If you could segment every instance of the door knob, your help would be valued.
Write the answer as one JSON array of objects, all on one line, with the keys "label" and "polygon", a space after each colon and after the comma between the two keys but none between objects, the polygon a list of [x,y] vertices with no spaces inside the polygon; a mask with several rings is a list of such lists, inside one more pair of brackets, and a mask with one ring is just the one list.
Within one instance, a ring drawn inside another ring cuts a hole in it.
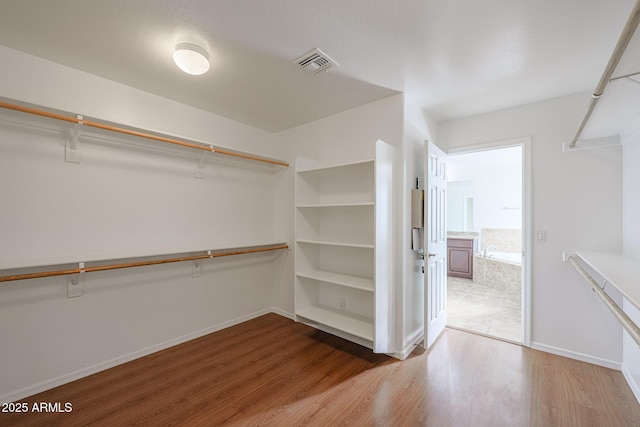
[{"label": "door knob", "polygon": [[434,257],[438,255],[437,253],[428,253],[428,257]]}]

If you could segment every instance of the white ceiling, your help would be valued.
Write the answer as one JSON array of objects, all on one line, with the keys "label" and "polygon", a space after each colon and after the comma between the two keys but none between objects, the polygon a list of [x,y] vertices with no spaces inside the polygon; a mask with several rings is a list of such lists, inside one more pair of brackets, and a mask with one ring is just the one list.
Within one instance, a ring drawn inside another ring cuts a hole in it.
[{"label": "white ceiling", "polygon": [[[272,131],[289,128],[400,92],[439,121],[495,110],[595,88],[632,7],[631,0],[307,0],[0,0],[0,44]],[[171,61],[172,48],[179,42],[194,42],[209,50],[213,69],[203,76],[189,76],[179,71]],[[317,46],[341,65],[325,73],[309,76],[290,62]]]}]

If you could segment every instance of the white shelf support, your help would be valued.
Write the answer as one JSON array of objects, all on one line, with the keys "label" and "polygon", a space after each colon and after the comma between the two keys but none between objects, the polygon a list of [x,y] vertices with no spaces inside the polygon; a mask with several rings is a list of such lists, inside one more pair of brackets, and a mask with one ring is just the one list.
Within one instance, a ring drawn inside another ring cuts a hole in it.
[{"label": "white shelf support", "polygon": [[82,296],[84,292],[84,285],[85,263],[81,261],[78,265],[79,273],[74,275],[70,276],[67,281],[67,298],[71,298],[78,297]]},{"label": "white shelf support", "polygon": [[67,134],[65,145],[65,161],[71,163],[81,163],[81,158],[80,154],[78,150],[78,144],[79,138],[81,131],[81,127],[83,124],[83,118],[81,115],[77,115],[78,122],[71,126]]}]

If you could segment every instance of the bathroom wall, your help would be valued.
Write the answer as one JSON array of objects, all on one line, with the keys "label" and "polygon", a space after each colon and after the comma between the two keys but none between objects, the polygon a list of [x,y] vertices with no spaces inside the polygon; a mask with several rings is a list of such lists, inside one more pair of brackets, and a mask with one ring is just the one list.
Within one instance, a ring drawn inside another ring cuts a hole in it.
[{"label": "bathroom wall", "polygon": [[573,268],[562,260],[562,251],[589,250],[622,251],[622,152],[620,147],[611,147],[593,150],[562,151],[562,143],[571,138],[584,113],[590,94],[582,93],[438,124],[439,139],[451,149],[459,149],[523,137],[531,136],[532,166],[532,231],[543,231],[547,234],[544,241],[533,243],[532,266],[531,335],[532,347],[618,369],[622,360],[621,327],[589,289]]},{"label": "bathroom wall", "polygon": [[480,228],[480,242],[479,249],[484,250],[493,246],[492,250],[499,252],[514,253],[522,253],[522,232],[521,228],[514,229],[508,228]]},{"label": "bathroom wall", "polygon": [[469,208],[466,202],[467,198],[475,198],[474,185],[474,181],[449,181],[447,184],[447,229],[450,231],[466,231],[471,232],[476,230],[472,214],[468,219]]},{"label": "bathroom wall", "polygon": [[[460,228],[464,226],[464,197],[473,197],[473,218],[474,230],[465,230],[469,231],[479,231],[483,228],[521,228],[522,220],[522,166],[520,162],[510,164],[496,164],[490,165],[482,164],[461,168],[449,167],[448,182],[448,229],[452,231],[466,231]],[[451,161],[455,163],[456,158],[465,154],[450,156]]]}]

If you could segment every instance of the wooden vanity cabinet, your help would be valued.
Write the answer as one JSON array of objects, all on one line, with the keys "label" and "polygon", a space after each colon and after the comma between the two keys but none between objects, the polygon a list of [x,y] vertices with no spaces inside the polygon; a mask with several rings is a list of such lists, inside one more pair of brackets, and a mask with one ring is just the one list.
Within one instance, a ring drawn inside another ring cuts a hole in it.
[{"label": "wooden vanity cabinet", "polygon": [[473,277],[473,256],[477,246],[477,239],[455,238],[448,238],[447,243],[448,249],[448,276],[472,279]]}]

